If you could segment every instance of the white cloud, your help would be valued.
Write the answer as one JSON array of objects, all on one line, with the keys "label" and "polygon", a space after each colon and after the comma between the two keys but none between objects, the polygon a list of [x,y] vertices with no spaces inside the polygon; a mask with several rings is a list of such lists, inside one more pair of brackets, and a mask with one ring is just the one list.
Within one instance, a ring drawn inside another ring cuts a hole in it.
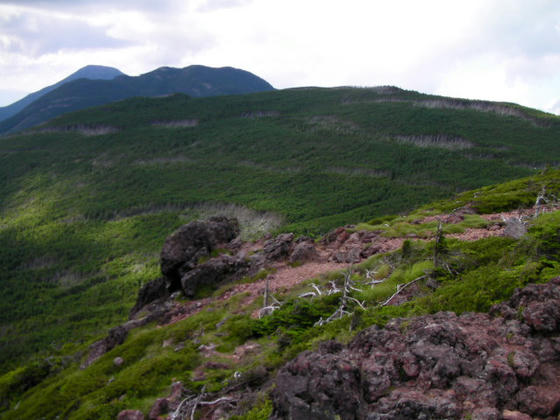
[{"label": "white cloud", "polygon": [[552,109],[559,97],[560,76],[556,76],[560,58],[560,3],[555,0],[473,0],[466,2],[443,0],[348,0],[344,2],[332,0],[164,0],[160,1],[136,0],[65,0],[54,3],[44,0],[0,1],[0,25],[10,23],[9,30],[0,31],[0,72],[13,74],[0,81],[0,89],[13,88],[15,82],[34,90],[60,79],[83,65],[100,64],[114,66],[129,74],[139,74],[163,65],[182,66],[193,64],[239,67],[253,72],[280,88],[308,85],[325,86],[349,85],[364,86],[391,84],[430,93],[516,102],[543,109]]}]

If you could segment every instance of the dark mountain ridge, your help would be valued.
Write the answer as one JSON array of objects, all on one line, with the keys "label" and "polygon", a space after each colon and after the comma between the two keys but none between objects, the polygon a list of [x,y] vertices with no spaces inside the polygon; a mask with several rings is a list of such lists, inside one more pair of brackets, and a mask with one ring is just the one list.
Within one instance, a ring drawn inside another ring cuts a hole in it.
[{"label": "dark mountain ridge", "polygon": [[134,77],[122,75],[111,80],[100,80],[78,79],[63,84],[29,104],[18,113],[0,123],[0,133],[13,133],[39,124],[65,113],[137,96],[151,97],[164,96],[176,93],[183,93],[193,97],[198,97],[252,93],[264,91],[269,91],[274,89],[268,82],[246,71],[230,67],[214,68],[198,65],[194,65],[181,69],[166,67],[162,67],[148,73]]},{"label": "dark mountain ridge", "polygon": [[0,122],[16,114],[35,101],[46,94],[69,82],[79,79],[104,80],[109,80],[125,74],[116,68],[96,65],[89,65],[84,67],[67,77],[52,85],[48,86],[30,94],[19,100],[5,107],[0,107]]}]

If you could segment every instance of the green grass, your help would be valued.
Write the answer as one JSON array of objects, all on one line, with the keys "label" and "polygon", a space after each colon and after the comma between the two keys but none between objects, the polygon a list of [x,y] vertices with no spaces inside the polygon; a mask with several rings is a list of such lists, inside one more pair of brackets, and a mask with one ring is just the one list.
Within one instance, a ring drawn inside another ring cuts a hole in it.
[{"label": "green grass", "polygon": [[[57,372],[75,368],[71,357],[105,334],[110,327],[125,321],[141,284],[159,276],[158,256],[166,236],[186,222],[222,212],[242,218],[244,238],[254,238],[266,232],[290,231],[316,236],[340,225],[357,224],[357,229],[380,230],[383,235],[429,237],[437,227],[437,222],[414,223],[424,218],[467,206],[484,213],[530,206],[543,186],[556,197],[560,192],[560,172],[551,169],[539,171],[530,168],[555,165],[560,154],[558,118],[523,109],[530,119],[465,109],[427,108],[410,103],[435,97],[404,91],[392,94],[402,102],[379,102],[387,96],[370,89],[297,89],[243,96],[191,99],[178,95],[166,98],[129,100],[64,116],[47,124],[63,131],[0,137],[0,273],[0,373],[11,403],[28,391],[41,400],[36,387],[64,379]],[[556,273],[556,220],[541,217],[533,229],[536,237],[545,238],[530,248],[534,261],[515,253],[506,263],[499,257],[510,243],[488,240],[488,246],[480,251],[449,241],[450,266],[460,273],[463,284],[441,278],[444,293],[412,306],[378,308],[362,314],[363,325],[384,322],[391,316],[425,313],[443,308],[459,311],[487,307],[527,281],[549,278]],[[347,318],[318,330],[310,326],[336,308],[336,301],[301,303],[294,301],[260,327],[264,358],[271,366],[325,338],[340,336],[352,323]],[[393,287],[426,269],[432,245],[413,242],[408,256],[399,253],[366,263],[390,280],[378,290],[368,288],[361,297],[371,305],[390,295]],[[461,136],[475,146],[460,151],[395,142],[395,136],[438,135]],[[85,136],[65,129],[70,125],[113,126],[118,131],[100,136]],[[467,215],[460,224],[443,226],[445,235],[486,224],[478,215]],[[96,410],[100,400],[93,396],[80,399],[80,409],[62,401],[60,406],[70,412]],[[153,121],[198,119],[197,127],[169,128],[152,126]],[[248,337],[234,334],[217,343],[228,352]],[[231,321],[233,330],[242,332],[248,313]],[[158,391],[134,399],[143,410]],[[486,281],[500,285],[465,298],[471,289],[487,289]],[[244,114],[258,111],[271,113],[265,118],[244,118]],[[61,362],[43,371],[46,357],[57,357]],[[339,273],[315,281],[322,284],[340,277]],[[306,285],[281,298],[292,300]],[[275,356],[277,341],[282,342],[283,354]],[[408,217],[398,215],[417,207]],[[26,385],[41,382],[25,392]],[[158,381],[153,390],[165,386]]]}]

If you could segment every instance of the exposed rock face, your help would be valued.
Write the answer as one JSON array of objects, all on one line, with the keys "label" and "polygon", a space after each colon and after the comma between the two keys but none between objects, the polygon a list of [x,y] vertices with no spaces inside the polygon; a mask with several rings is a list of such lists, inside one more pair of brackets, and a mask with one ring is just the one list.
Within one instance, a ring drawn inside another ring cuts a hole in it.
[{"label": "exposed rock face", "polygon": [[543,285],[531,285],[516,292],[509,302],[494,307],[492,312],[495,316],[470,312],[457,317],[454,313],[441,313],[409,319],[395,319],[384,328],[372,327],[363,331],[347,347],[335,342],[324,343],[316,352],[305,352],[279,370],[273,395],[276,418],[308,419],[363,419],[374,420],[388,419],[475,418],[479,419],[524,418],[555,418],[560,412],[560,278]]},{"label": "exposed rock face", "polygon": [[214,217],[205,222],[195,221],[183,226],[167,238],[163,246],[161,254],[161,269],[162,273],[168,282],[168,289],[172,292],[181,288],[181,277],[188,271],[194,268],[201,257],[207,256],[220,244],[228,243],[239,235],[239,225],[236,219],[231,219],[224,217]]},{"label": "exposed rock face", "polygon": [[201,286],[214,286],[222,282],[239,278],[248,272],[250,264],[243,259],[226,255],[221,255],[197,266],[184,274],[181,278],[181,286],[184,292],[187,297],[193,297],[197,289]]}]

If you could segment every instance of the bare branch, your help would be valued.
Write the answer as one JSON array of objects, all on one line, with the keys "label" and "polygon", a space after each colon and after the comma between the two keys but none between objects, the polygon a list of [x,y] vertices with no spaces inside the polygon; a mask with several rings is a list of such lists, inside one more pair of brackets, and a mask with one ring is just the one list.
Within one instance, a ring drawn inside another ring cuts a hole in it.
[{"label": "bare branch", "polygon": [[311,286],[316,290],[318,295],[322,295],[322,293],[319,288],[315,283],[312,283]]},{"label": "bare branch", "polygon": [[203,397],[205,393],[206,385],[204,385],[202,389],[200,394],[198,396],[194,401],[194,404],[191,413],[190,420],[194,420],[194,416],[196,411],[197,405],[199,404]]},{"label": "bare branch", "polygon": [[390,297],[384,302],[380,305],[381,307],[385,306],[397,295],[409,286],[418,281],[426,278],[428,276],[424,275],[415,279],[408,283],[401,285],[397,285],[397,291]]}]

